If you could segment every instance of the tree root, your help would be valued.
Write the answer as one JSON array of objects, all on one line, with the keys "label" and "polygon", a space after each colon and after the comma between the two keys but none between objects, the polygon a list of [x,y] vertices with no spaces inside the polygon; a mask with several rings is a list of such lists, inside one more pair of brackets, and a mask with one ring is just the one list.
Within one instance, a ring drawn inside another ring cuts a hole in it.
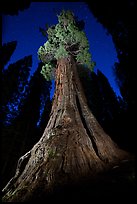
[{"label": "tree root", "polygon": [[29,158],[30,158],[31,154],[31,151],[28,151],[26,154],[21,157],[20,158],[18,161],[16,171],[14,177],[13,176],[4,188],[3,187],[2,193],[4,194],[10,189],[14,187],[14,184],[17,179],[20,175],[24,169],[27,163]]}]

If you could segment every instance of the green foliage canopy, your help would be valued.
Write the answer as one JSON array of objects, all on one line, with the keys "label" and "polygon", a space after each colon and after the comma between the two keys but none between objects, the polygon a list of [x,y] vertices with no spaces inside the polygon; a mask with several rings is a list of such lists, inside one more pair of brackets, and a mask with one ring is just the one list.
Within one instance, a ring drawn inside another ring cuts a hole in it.
[{"label": "green foliage canopy", "polygon": [[58,21],[59,23],[55,25],[48,28],[47,31],[48,37],[48,41],[42,46],[38,49],[38,57],[44,64],[42,68],[41,72],[43,75],[47,80],[51,80],[52,75],[54,67],[55,67],[55,61],[61,58],[64,58],[70,55],[72,55],[75,59],[78,64],[82,64],[86,66],[91,70],[92,70],[94,66],[94,62],[92,61],[91,60],[91,55],[89,52],[89,45],[88,41],[84,32],[79,29],[76,25],[76,20],[75,22],[74,14],[70,11],[65,11],[63,10],[59,16],[58,14]]}]

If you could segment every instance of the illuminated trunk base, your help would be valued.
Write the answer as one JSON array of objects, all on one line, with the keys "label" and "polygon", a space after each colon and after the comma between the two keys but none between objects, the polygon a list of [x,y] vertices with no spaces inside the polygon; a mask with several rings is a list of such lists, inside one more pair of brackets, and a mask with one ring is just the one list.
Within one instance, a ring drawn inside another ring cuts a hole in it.
[{"label": "illuminated trunk base", "polygon": [[3,200],[7,202],[24,202],[41,197],[52,191],[57,186],[64,185],[70,183],[76,183],[90,178],[94,178],[99,174],[111,168],[122,160],[128,157],[128,154],[119,148],[103,130],[89,109],[78,77],[76,65],[72,57],[68,57],[58,61],[55,75],[56,79],[56,89],[49,121],[43,135],[37,144],[25,155],[19,160],[17,170],[15,175],[3,190],[4,195]]}]

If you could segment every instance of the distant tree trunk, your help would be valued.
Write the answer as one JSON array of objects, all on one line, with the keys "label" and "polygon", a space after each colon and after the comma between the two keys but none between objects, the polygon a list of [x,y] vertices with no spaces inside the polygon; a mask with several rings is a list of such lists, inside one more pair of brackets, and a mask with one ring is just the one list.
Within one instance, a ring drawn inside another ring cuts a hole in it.
[{"label": "distant tree trunk", "polygon": [[3,190],[4,195],[3,197],[3,201],[10,202],[25,202],[42,197],[52,190],[56,186],[64,184],[77,182],[82,179],[91,178],[115,165],[121,160],[128,156],[126,152],[120,149],[103,130],[89,109],[78,77],[76,64],[73,58],[69,56],[70,57],[58,60],[55,76],[56,86],[52,108],[49,121],[43,135],[37,144],[25,155],[19,159],[15,176],[11,179],[7,185]]}]

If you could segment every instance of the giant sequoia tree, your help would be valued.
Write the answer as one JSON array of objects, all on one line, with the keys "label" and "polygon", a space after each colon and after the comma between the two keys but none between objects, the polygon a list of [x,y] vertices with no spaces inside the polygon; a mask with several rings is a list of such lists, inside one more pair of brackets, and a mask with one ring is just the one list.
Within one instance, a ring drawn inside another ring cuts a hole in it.
[{"label": "giant sequoia tree", "polygon": [[93,68],[94,64],[88,51],[89,47],[87,39],[84,32],[78,28],[78,24],[75,20],[73,13],[69,11],[62,11],[58,18],[59,23],[55,26],[50,27],[47,31],[48,36],[48,40],[44,45],[39,48],[38,54],[44,65],[42,69],[42,73],[46,78],[51,79],[52,74],[55,76],[56,86],[52,107],[49,120],[41,139],[36,143],[32,149],[19,159],[15,175],[3,189],[3,200],[7,202],[23,202],[30,201],[34,199],[42,200],[50,191],[59,186],[73,183],[77,183],[90,178],[95,178],[98,174],[111,168],[122,160],[128,157],[128,154],[124,151],[120,149],[104,131],[88,107],[85,95],[78,76],[77,69],[77,64],[84,64],[85,69]]}]

